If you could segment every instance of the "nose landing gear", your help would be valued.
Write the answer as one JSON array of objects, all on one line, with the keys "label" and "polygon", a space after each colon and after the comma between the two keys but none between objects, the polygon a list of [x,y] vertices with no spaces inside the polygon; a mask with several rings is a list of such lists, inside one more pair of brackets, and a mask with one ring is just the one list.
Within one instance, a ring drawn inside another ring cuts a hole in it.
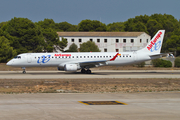
[{"label": "nose landing gear", "polygon": [[26,72],[25,68],[26,69],[25,67],[22,67],[23,71],[22,73],[25,74]]}]

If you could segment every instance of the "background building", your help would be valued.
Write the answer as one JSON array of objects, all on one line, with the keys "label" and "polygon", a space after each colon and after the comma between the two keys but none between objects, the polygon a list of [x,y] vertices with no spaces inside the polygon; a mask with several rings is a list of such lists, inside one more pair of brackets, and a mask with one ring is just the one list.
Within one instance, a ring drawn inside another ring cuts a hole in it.
[{"label": "background building", "polygon": [[62,40],[62,37],[66,38],[68,42],[68,44],[65,50],[68,50],[69,46],[73,43],[75,43],[78,47],[78,49],[83,42],[91,41],[95,42],[101,51],[102,52],[123,52],[136,51],[146,46],[149,41],[150,41],[151,37],[152,36],[150,36],[144,32],[57,32],[58,35],[60,40]]}]

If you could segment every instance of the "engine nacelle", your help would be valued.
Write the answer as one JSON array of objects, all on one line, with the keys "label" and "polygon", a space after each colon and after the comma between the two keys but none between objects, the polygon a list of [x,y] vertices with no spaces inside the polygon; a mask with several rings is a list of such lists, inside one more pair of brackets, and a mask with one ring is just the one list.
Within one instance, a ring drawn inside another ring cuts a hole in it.
[{"label": "engine nacelle", "polygon": [[64,70],[67,71],[77,71],[78,69],[78,68],[77,64],[65,64],[64,66]]}]

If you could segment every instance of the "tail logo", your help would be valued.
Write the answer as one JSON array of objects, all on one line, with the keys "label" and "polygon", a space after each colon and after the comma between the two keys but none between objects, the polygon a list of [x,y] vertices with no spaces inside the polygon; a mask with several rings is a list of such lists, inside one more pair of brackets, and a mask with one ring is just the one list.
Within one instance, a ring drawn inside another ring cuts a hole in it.
[{"label": "tail logo", "polygon": [[150,50],[151,52],[156,51],[161,48],[161,41],[158,41],[158,42],[154,44],[154,45]]},{"label": "tail logo", "polygon": [[[155,38],[154,40],[151,40],[150,44],[147,47],[148,50],[150,50],[152,53],[154,50],[158,50],[160,48],[161,45],[161,41],[157,42],[158,39],[161,37],[162,34],[162,32],[159,32],[158,35]],[[152,50],[152,47],[154,46],[154,50]],[[157,42],[157,43],[156,42]],[[155,45],[155,46],[154,46]]]}]

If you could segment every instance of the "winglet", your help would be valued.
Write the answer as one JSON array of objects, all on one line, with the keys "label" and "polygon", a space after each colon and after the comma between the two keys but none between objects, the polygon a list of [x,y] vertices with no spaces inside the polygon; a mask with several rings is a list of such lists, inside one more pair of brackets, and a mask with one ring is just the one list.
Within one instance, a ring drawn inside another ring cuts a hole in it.
[{"label": "winglet", "polygon": [[118,53],[111,59],[110,60],[110,61],[114,61],[118,55],[120,53]]}]

